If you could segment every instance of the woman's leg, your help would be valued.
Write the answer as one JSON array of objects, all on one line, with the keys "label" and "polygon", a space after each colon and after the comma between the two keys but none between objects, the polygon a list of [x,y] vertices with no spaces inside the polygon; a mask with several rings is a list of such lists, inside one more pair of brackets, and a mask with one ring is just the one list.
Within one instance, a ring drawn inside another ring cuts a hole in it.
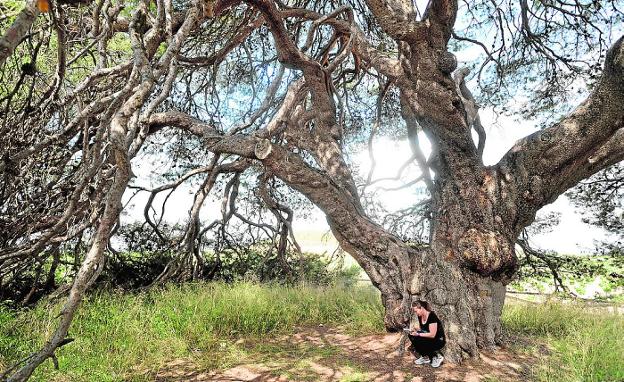
[{"label": "woman's leg", "polygon": [[434,355],[430,356],[431,364],[432,367],[436,368],[440,366],[444,359],[443,355],[439,352],[445,345],[445,342],[441,340],[437,339],[438,340],[435,340],[432,347]]},{"label": "woman's leg", "polygon": [[413,351],[418,354],[422,356],[423,347],[422,342],[422,338],[411,335],[407,335],[412,345]]},{"label": "woman's leg", "polygon": [[[428,357],[431,359],[435,351],[434,346],[436,340],[417,336],[408,335],[408,339],[409,338],[415,351],[419,354],[424,357]],[[439,346],[438,349],[442,347],[443,346]]]},{"label": "woman's leg", "polygon": [[434,339],[432,342],[431,347],[431,351],[433,354],[437,353],[445,346],[445,342],[439,339]]}]

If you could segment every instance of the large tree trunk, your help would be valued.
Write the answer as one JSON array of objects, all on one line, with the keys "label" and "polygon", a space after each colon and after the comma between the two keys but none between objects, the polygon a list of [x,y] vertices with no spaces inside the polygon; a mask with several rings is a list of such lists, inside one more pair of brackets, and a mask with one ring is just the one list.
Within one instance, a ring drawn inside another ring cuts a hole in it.
[{"label": "large tree trunk", "polygon": [[[497,272],[484,277],[455,253],[464,249],[465,255],[489,258],[497,251],[512,249],[506,240],[487,232],[478,237],[473,229],[453,228],[442,233],[435,233],[430,247],[417,250],[399,241],[379,227],[379,231],[371,231],[372,225],[355,220],[348,231],[339,226],[332,225],[333,230],[341,245],[353,255],[370,277],[374,285],[380,290],[385,312],[384,323],[388,331],[397,331],[406,325],[410,317],[410,303],[418,299],[429,301],[442,320],[447,334],[447,346],[444,353],[448,360],[458,362],[469,357],[478,356],[478,349],[491,349],[502,342],[500,318],[505,297],[505,285],[508,279]],[[449,236],[467,237],[483,244],[466,248],[464,239],[459,241],[460,248],[445,239]],[[347,237],[349,230],[358,231],[361,235]],[[504,256],[514,256],[512,251]]]},{"label": "large tree trunk", "polygon": [[456,262],[450,261],[444,258],[452,250],[442,247],[440,252],[432,249],[428,254],[425,264],[421,271],[416,273],[413,278],[411,288],[415,295],[430,303],[443,322],[445,329],[448,343],[444,352],[448,360],[458,362],[468,357],[478,356],[478,349],[491,349],[502,342],[501,324],[500,319],[505,297],[505,284],[501,281],[488,276],[482,276]]},{"label": "large tree trunk", "polygon": [[[510,280],[517,267],[514,245],[517,234],[501,216],[507,216],[513,212],[508,205],[498,202],[492,195],[500,194],[496,174],[487,172],[481,185],[440,178],[434,191],[433,214],[430,245],[417,251],[382,230],[368,234],[365,223],[351,218],[353,227],[346,229],[336,224],[332,226],[341,244],[355,256],[381,292],[386,314],[384,322],[388,330],[395,331],[404,326],[409,316],[409,304],[416,299],[428,301],[443,321],[447,336],[445,355],[448,360],[458,362],[466,358],[477,356],[479,349],[491,349],[502,342],[501,315],[505,297],[505,286]],[[385,259],[377,263],[375,259]]]},{"label": "large tree trunk", "polygon": [[[405,326],[409,317],[409,306],[412,301],[421,299],[429,302],[443,322],[447,337],[447,344],[444,353],[448,361],[459,362],[467,358],[477,356],[479,349],[492,349],[502,342],[501,315],[504,303],[506,279],[500,279],[495,276],[482,276],[457,260],[450,255],[454,249],[440,242],[434,242],[432,246],[417,254],[409,247],[404,249],[406,255],[411,252],[412,268],[407,270],[405,264],[386,264],[385,269],[376,268],[373,273],[394,277],[372,277],[374,284],[382,291],[382,301],[385,308],[384,322],[388,331],[396,331]],[[409,285],[402,285],[401,277],[396,274],[411,274]],[[369,261],[360,262],[370,275],[371,265]],[[498,242],[491,240],[489,244],[499,246]],[[407,292],[402,293],[401,287]]]}]

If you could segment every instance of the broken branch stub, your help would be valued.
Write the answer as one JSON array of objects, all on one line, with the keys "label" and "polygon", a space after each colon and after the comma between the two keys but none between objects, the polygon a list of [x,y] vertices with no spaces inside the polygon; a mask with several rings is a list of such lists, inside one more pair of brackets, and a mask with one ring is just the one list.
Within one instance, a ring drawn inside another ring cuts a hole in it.
[{"label": "broken branch stub", "polygon": [[257,142],[255,146],[254,151],[256,157],[261,160],[266,159],[270,154],[272,150],[272,146],[270,141],[267,139],[262,139]]}]

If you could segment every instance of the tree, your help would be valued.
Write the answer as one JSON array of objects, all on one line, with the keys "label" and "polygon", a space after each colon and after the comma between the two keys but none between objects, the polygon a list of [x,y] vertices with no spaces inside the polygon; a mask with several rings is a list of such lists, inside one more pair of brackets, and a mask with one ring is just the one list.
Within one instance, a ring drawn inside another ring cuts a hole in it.
[{"label": "tree", "polygon": [[[197,1],[142,0],[127,6],[122,2],[103,0],[78,8],[74,2],[50,2],[51,12],[38,18],[17,16],[3,37],[2,66],[2,186],[0,277],[5,278],[47,261],[61,245],[88,242],[83,261],[60,317],[59,327],[47,344],[8,379],[23,381],[65,341],[73,315],[86,290],[100,272],[122,209],[122,196],[133,180],[132,160],[151,147],[168,153],[174,161],[187,154],[187,171],[168,184],[148,191],[153,195],[202,176],[183,236],[162,239],[181,250],[182,257],[168,266],[161,278],[192,277],[200,268],[202,243],[211,229],[214,248],[234,245],[227,234],[228,222],[235,218],[271,238],[278,254],[295,244],[290,235],[293,212],[280,188],[294,189],[322,210],[339,244],[357,260],[381,293],[388,330],[399,330],[405,323],[412,298],[429,300],[446,325],[448,358],[455,361],[478,354],[479,349],[492,348],[502,340],[500,317],[506,288],[517,268],[515,241],[540,208],[583,179],[624,159],[624,39],[609,40],[623,14],[613,1],[521,2],[432,0],[421,10],[410,1],[355,1],[343,6],[314,1],[231,0]],[[346,152],[351,142],[371,138],[391,120],[404,128],[430,199],[406,212],[423,211],[429,226],[424,243],[410,243],[371,218]],[[550,110],[570,95],[562,90],[571,83],[585,80],[593,87],[591,93],[573,112],[519,142],[495,165],[486,167],[481,159],[486,135],[478,115],[479,104],[505,107],[518,88],[527,92],[537,83],[543,84],[526,105],[533,115]],[[457,58],[449,51],[461,44],[475,44],[485,52],[477,74],[480,89],[475,98],[467,87],[468,68],[457,69]],[[224,197],[222,218],[208,224],[198,217],[207,196],[219,184]],[[260,212],[250,220],[236,208],[240,189],[256,189],[248,204],[261,203],[274,217],[266,221]],[[423,131],[435,149],[428,158],[420,148],[418,132]],[[155,196],[146,205],[146,221],[159,236],[158,223],[149,216]],[[521,79],[525,88],[511,85]]]},{"label": "tree", "polygon": [[618,257],[624,253],[624,221],[623,217],[624,199],[624,166],[620,163],[596,174],[587,180],[580,183],[567,194],[578,207],[583,208],[584,216],[583,221],[587,223],[604,229],[615,237],[615,241],[610,243],[604,242],[599,244],[598,251]]},{"label": "tree", "polygon": [[[624,265],[624,167],[621,163],[610,167],[581,182],[567,193],[575,205],[581,208],[584,216],[583,222],[602,228],[610,235],[609,239],[596,243],[595,252],[607,256],[610,261],[600,263],[602,268],[597,270],[602,272],[604,278],[614,285],[619,286],[624,285],[624,273],[622,269]],[[613,264],[615,268],[609,266],[609,262]]]}]

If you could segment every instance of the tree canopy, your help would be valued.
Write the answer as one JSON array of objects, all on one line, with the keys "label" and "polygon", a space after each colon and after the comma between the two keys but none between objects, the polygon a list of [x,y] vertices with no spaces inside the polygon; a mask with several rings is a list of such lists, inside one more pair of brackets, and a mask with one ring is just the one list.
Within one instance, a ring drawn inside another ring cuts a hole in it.
[{"label": "tree canopy", "polygon": [[[359,262],[383,295],[387,328],[399,328],[413,296],[427,297],[448,322],[465,322],[471,333],[451,328],[453,358],[476,354],[477,348],[494,346],[500,336],[500,294],[517,269],[515,242],[540,209],[580,181],[624,159],[624,52],[622,34],[624,11],[618,1],[399,1],[232,0],[204,1],[150,0],[30,0],[5,2],[0,7],[0,151],[0,281],[5,284],[27,270],[50,274],[73,253],[80,265],[56,334],[13,378],[23,380],[63,342],[81,296],[105,266],[106,253],[116,251],[111,238],[122,228],[123,193],[148,193],[144,226],[160,250],[178,254],[155,280],[200,278],[205,271],[205,251],[217,253],[268,240],[270,253],[281,256],[298,247],[291,232],[295,208],[309,202],[321,208],[341,246]],[[424,185],[429,198],[387,216],[365,188],[378,180],[360,176],[351,155],[383,134],[407,137],[413,154],[405,164],[398,164],[399,174],[408,166],[418,167],[420,175],[404,186]],[[486,106],[522,118],[539,118],[544,128],[518,142],[496,165],[484,166],[482,157],[487,135],[478,111]],[[185,183],[194,189],[193,202],[185,226],[172,230],[163,226],[164,196]],[[147,164],[151,158],[159,158],[164,166],[154,166],[159,185],[138,184],[133,169]],[[221,217],[209,222],[199,218],[210,195],[222,197]],[[433,151],[426,156],[422,148],[423,132]],[[478,321],[479,309],[494,319]]]}]

